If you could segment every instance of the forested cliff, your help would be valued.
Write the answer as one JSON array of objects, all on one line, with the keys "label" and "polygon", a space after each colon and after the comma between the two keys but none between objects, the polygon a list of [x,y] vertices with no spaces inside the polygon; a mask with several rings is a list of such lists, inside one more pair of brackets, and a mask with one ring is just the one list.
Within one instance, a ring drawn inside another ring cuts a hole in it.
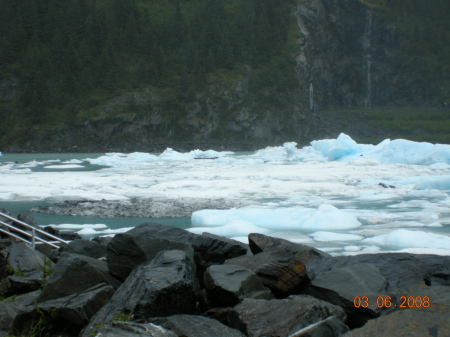
[{"label": "forested cliff", "polygon": [[146,149],[156,142],[216,140],[267,141],[306,140],[316,137],[318,113],[323,110],[366,107],[441,106],[449,104],[450,4],[447,0],[410,0],[407,5],[401,0],[92,0],[0,0],[0,149],[14,151],[33,150],[46,151],[71,150],[75,145],[79,150],[100,149]]}]

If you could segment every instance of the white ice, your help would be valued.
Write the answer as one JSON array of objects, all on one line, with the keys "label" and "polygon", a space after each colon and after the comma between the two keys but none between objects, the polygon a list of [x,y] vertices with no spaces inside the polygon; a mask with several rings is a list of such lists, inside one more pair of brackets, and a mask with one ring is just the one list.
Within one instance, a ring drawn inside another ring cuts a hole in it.
[{"label": "white ice", "polygon": [[319,231],[312,234],[310,235],[317,241],[356,241],[361,240],[364,238],[362,236],[353,234],[338,233],[334,232]]},{"label": "white ice", "polygon": [[[193,213],[192,220],[193,231],[210,231],[233,237],[244,238],[251,230],[329,249],[335,254],[347,254],[358,247],[357,253],[409,249],[446,249],[441,246],[450,236],[450,145],[420,143],[404,140],[386,140],[377,145],[359,144],[343,133],[335,139],[313,141],[310,146],[299,148],[293,142],[266,148],[244,156],[226,152],[193,150],[184,154],[169,148],[159,155],[140,152],[126,153],[111,153],[82,161],[60,160],[0,165],[0,201],[14,202],[25,201],[39,201],[60,202],[67,200],[129,200],[133,198],[192,198],[244,200],[256,206],[230,210],[205,210]],[[407,239],[418,234],[410,228],[419,229],[428,246],[419,248],[413,239],[400,241],[397,230],[408,230]],[[67,165],[85,166],[87,162],[105,167],[95,171],[70,170]],[[35,172],[31,169],[38,166],[54,168],[61,165],[67,169],[49,170]],[[86,227],[85,231],[90,230],[98,233],[102,230]],[[345,238],[336,234],[351,235]],[[334,234],[319,234],[326,231]],[[325,238],[333,241],[319,241]],[[441,235],[438,240],[433,235]]]},{"label": "white ice", "polygon": [[[238,209],[224,210],[203,210],[192,213],[191,222],[194,226],[208,227],[206,226],[217,227],[221,232],[224,227],[237,220],[243,221],[265,229],[276,230],[282,227],[284,230],[315,229],[348,229],[361,226],[361,223],[352,215],[346,212],[342,211],[331,205],[323,204],[317,209],[311,209],[299,207],[291,208],[275,208],[253,207],[246,207]],[[231,233],[226,236],[236,236]]]},{"label": "white ice", "polygon": [[248,222],[241,220],[235,220],[225,225],[218,227],[195,227],[188,229],[191,232],[197,234],[201,234],[204,232],[212,233],[212,234],[230,237],[244,236],[248,236],[248,234],[253,233],[257,233],[266,234],[270,231],[268,229],[256,226]]},{"label": "white ice", "polygon": [[107,228],[107,225],[105,224],[51,224],[49,225],[57,229],[61,229],[65,230],[66,229],[77,230],[81,230],[86,228],[93,229],[103,229]]},{"label": "white ice", "polygon": [[132,227],[126,227],[122,228],[114,229],[96,230],[92,228],[84,228],[76,232],[78,234],[82,236],[97,236],[102,235],[117,234],[126,232],[134,228]]},{"label": "white ice", "polygon": [[362,240],[362,242],[376,245],[389,246],[400,248],[417,248],[450,249],[450,236],[424,232],[422,231],[415,231],[403,229],[398,229],[386,234],[380,235]]},{"label": "white ice", "polygon": [[83,165],[73,164],[66,164],[62,165],[57,165],[45,166],[42,168],[47,169],[68,169],[81,168],[85,167]]}]

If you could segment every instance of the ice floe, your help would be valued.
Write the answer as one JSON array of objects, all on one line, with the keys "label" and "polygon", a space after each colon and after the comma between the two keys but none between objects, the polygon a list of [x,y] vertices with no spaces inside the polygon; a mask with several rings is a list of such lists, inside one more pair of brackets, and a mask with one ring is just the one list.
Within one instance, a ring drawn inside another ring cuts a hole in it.
[{"label": "ice floe", "polygon": [[[248,232],[258,232],[301,243],[312,244],[336,254],[360,254],[380,251],[421,250],[445,252],[450,235],[450,145],[420,143],[404,140],[386,140],[376,145],[357,143],[347,135],[341,134],[335,139],[317,140],[302,148],[291,142],[265,148],[250,154],[241,155],[226,151],[196,150],[183,153],[169,148],[160,154],[140,152],[127,153],[109,153],[92,158],[78,159],[65,158],[36,161],[32,156],[20,163],[13,159],[0,165],[0,202],[62,202],[70,200],[99,201],[99,207],[107,206],[109,200],[125,204],[133,200],[155,199],[176,201],[178,209],[188,209],[186,199],[216,200],[213,207],[222,209],[205,209],[192,213],[191,232],[209,232],[246,241]],[[100,235],[112,235],[124,229],[99,228],[87,226],[62,229],[80,232],[85,237]],[[228,203],[221,204],[220,200],[233,200],[232,206]],[[241,208],[227,209],[241,205],[253,205]],[[84,167],[95,167],[89,171],[80,169]]]},{"label": "ice floe", "polygon": [[361,240],[364,238],[362,236],[353,234],[340,233],[332,232],[321,231],[311,234],[311,236],[317,241],[356,241]]},{"label": "ice floe", "polygon": [[362,240],[363,243],[401,248],[421,248],[442,249],[446,249],[450,250],[450,236],[420,231],[415,231],[403,229],[398,229],[386,234],[380,235]]},{"label": "ice floe", "polygon": [[293,208],[275,208],[253,207],[246,207],[238,209],[224,210],[202,210],[193,213],[191,219],[193,226],[209,227],[213,230],[216,226],[220,229],[234,221],[238,220],[246,222],[262,228],[274,230],[324,229],[348,229],[361,226],[361,223],[354,216],[331,205],[323,204],[317,209],[313,209],[297,207]]},{"label": "ice floe", "polygon": [[62,165],[56,165],[44,166],[43,169],[74,169],[81,168],[85,167],[83,165],[73,164],[64,164]]}]

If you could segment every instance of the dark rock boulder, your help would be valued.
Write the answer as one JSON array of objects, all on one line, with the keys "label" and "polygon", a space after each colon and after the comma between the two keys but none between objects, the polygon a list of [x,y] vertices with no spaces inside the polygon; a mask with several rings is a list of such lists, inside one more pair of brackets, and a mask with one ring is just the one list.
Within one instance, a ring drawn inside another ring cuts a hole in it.
[{"label": "dark rock boulder", "polygon": [[[129,237],[138,237],[144,242],[148,239],[162,239],[175,241],[191,245],[194,249],[198,276],[200,281],[202,281],[204,271],[212,264],[222,264],[225,260],[242,255],[247,253],[245,246],[238,242],[233,240],[226,239],[209,234],[201,235],[194,234],[182,229],[174,227],[166,226],[154,223],[144,223],[125,233]],[[110,256],[109,253],[110,246],[113,244],[113,240],[108,246],[108,260]],[[118,236],[116,235],[114,239]]]},{"label": "dark rock boulder", "polygon": [[228,325],[228,316],[229,314],[232,309],[232,307],[215,307],[203,313],[202,315],[216,320],[226,325]]},{"label": "dark rock boulder", "polygon": [[232,246],[239,246],[244,250],[248,252],[250,251],[249,245],[236,240],[235,240],[217,235],[208,232],[204,232],[200,235],[203,237],[207,237],[212,239],[221,241],[221,242],[230,244]]},{"label": "dark rock boulder", "polygon": [[260,300],[262,299],[245,299],[238,305],[233,308],[229,315],[229,325],[234,328],[238,329],[246,335],[250,337],[269,336],[278,336],[283,337],[288,336],[307,326],[321,321],[331,316],[335,316],[344,322],[346,316],[344,310],[338,306],[314,298],[306,295],[300,295],[298,296],[291,296],[286,299]]},{"label": "dark rock boulder", "polygon": [[125,233],[116,235],[107,246],[107,262],[110,273],[122,280],[125,280],[135,267],[146,261],[151,261],[160,251],[167,250],[181,250],[193,253],[192,248],[189,244],[168,239],[157,238],[151,237],[139,232],[132,232],[130,231]]},{"label": "dark rock boulder", "polygon": [[332,256],[315,248],[300,244],[291,242],[287,240],[268,236],[261,234],[256,233],[252,233],[248,235],[249,242],[249,246],[253,254],[257,254],[263,252],[275,251],[281,254],[292,256],[297,260],[304,263],[311,259],[319,259]]},{"label": "dark rock boulder", "polygon": [[79,234],[75,233],[61,233],[59,237],[67,241],[72,241],[82,239],[82,238]]},{"label": "dark rock boulder", "polygon": [[420,255],[401,253],[386,253],[382,254],[363,254],[355,256],[342,256],[322,259],[320,260],[310,260],[306,263],[307,273],[312,280],[318,275],[336,268],[340,268],[352,265],[358,263],[368,263],[373,265],[379,269],[381,275],[385,277],[388,283],[386,291],[399,296],[407,294],[427,285],[425,279],[427,275],[445,266],[450,265],[450,257],[446,256],[430,255]]},{"label": "dark rock boulder", "polygon": [[22,294],[40,289],[40,288],[44,281],[44,268],[53,268],[53,262],[45,258],[43,254],[35,250],[28,244],[22,242],[12,245],[7,258],[8,268],[11,271],[12,275],[8,276],[9,287],[8,292],[10,295],[15,294]]},{"label": "dark rock boulder", "polygon": [[[365,263],[356,263],[340,268],[335,268],[329,271],[321,273],[311,280],[311,288],[306,292],[315,297],[340,306],[345,309],[348,316],[347,324],[351,327],[359,327],[365,324],[371,318],[377,317],[383,306],[376,306],[378,296],[386,297],[388,294],[386,293],[387,281],[380,273],[377,267],[371,264]],[[354,301],[356,296],[361,299],[356,306]],[[366,298],[369,305],[365,307],[363,298]]]},{"label": "dark rock boulder", "polygon": [[106,247],[92,240],[81,240],[77,239],[77,240],[72,241],[67,245],[60,249],[64,253],[73,253],[88,256],[97,259],[102,257],[106,257]]},{"label": "dark rock boulder", "polygon": [[60,230],[51,226],[47,226],[43,228],[44,231],[55,236],[61,237],[60,236]]},{"label": "dark rock boulder", "polygon": [[334,316],[331,316],[324,320],[306,327],[289,336],[290,337],[335,337],[340,336],[349,331],[348,326],[343,323],[340,319]]},{"label": "dark rock boulder", "polygon": [[58,260],[61,254],[59,249],[43,244],[38,244],[40,245],[36,245],[35,249],[39,252],[46,256],[48,258],[54,263],[56,263]]},{"label": "dark rock boulder", "polygon": [[[446,286],[432,286],[428,287],[423,287],[419,289],[412,293],[403,295],[404,297],[400,299],[400,296],[397,296],[397,306],[403,305],[407,307],[409,306],[420,307],[425,307],[429,305],[427,304],[433,305],[438,304],[450,307],[450,287]],[[408,304],[408,297],[414,298],[414,301],[411,300]]]},{"label": "dark rock boulder", "polygon": [[25,243],[21,242],[22,243],[17,243],[12,246],[7,257],[7,261],[10,267],[18,274],[23,274],[23,277],[34,276],[41,276],[42,273],[40,269],[44,266],[44,256],[38,252],[37,252],[29,245]]},{"label": "dark rock boulder", "polygon": [[114,237],[96,237],[91,239],[91,241],[93,241],[99,244],[103,247],[105,248],[105,252],[106,250],[106,248],[109,243],[113,238]]},{"label": "dark rock boulder", "polygon": [[101,284],[93,288],[86,291],[36,304],[30,305],[18,314],[15,318],[13,324],[13,330],[19,335],[28,335],[36,322],[45,322],[43,326],[48,334],[52,333],[55,334],[64,332],[77,335],[85,325],[87,325],[90,319],[110,298],[114,294],[114,289],[111,285]]},{"label": "dark rock boulder", "polygon": [[271,290],[277,298],[282,298],[294,294],[299,294],[304,292],[309,287],[310,281],[306,271],[305,265],[292,257],[287,256],[274,251],[270,251],[257,254],[253,256],[242,256],[225,261],[225,264],[239,265],[252,271],[262,280],[263,284]]},{"label": "dark rock boulder", "polygon": [[1,256],[2,256],[6,257],[10,247],[12,246],[13,242],[11,240],[7,239],[0,239],[0,252]]},{"label": "dark rock boulder", "polygon": [[450,306],[435,305],[428,308],[412,309],[402,309],[385,316],[381,316],[366,323],[363,327],[350,331],[343,336],[348,337],[389,337],[393,336],[424,337],[443,337],[450,336]]},{"label": "dark rock boulder", "polygon": [[41,292],[40,289],[36,291],[20,295],[7,298],[0,302],[0,330],[9,331],[12,327],[13,321],[19,312],[23,311],[26,307],[30,305],[35,301],[36,301]]},{"label": "dark rock boulder", "polygon": [[13,244],[13,242],[7,239],[0,239],[0,280],[2,280],[12,273],[11,272],[8,267],[7,269],[8,263],[7,259],[9,252],[9,251]]},{"label": "dark rock boulder", "polygon": [[[26,213],[22,213],[17,216],[17,219],[27,224],[32,227],[36,228],[40,228],[39,227],[34,219],[29,213],[25,212]],[[31,232],[31,230],[29,227],[22,225],[19,223],[15,222],[14,225],[18,228],[24,231]],[[39,235],[38,233],[35,234]]]},{"label": "dark rock boulder", "polygon": [[195,265],[192,255],[180,250],[168,250],[159,252],[152,261],[146,262],[136,267],[110,300],[91,320],[82,335],[87,337],[95,329],[95,325],[102,323],[106,324],[112,321],[118,314],[134,316],[135,319],[146,319],[153,317],[168,316],[178,314],[195,314],[196,310],[199,290],[199,285],[195,273]]},{"label": "dark rock boulder", "polygon": [[433,271],[425,275],[425,283],[429,286],[450,286],[450,263],[445,267],[443,267]]},{"label": "dark rock boulder", "polygon": [[204,275],[204,283],[206,288],[208,301],[211,307],[218,306],[233,306],[237,304],[244,298],[249,298],[272,299],[274,297],[270,290],[264,286],[262,282],[257,275],[242,266],[230,265],[211,265],[206,271]]},{"label": "dark rock boulder", "polygon": [[[11,220],[1,215],[0,216],[0,221],[4,222],[8,224],[11,224],[12,222]],[[8,213],[5,209],[1,208],[3,209],[0,209],[0,212],[8,215],[14,218],[17,218],[17,215],[10,213]]]},{"label": "dark rock boulder", "polygon": [[87,256],[76,254],[63,254],[56,265],[54,270],[43,289],[42,293],[39,297],[38,302],[42,302],[67,296],[85,291],[99,284],[106,283],[118,289],[121,283],[109,274],[107,266],[105,262]]},{"label": "dark rock boulder", "polygon": [[225,325],[216,320],[207,317],[188,315],[176,315],[168,317],[151,319],[150,321],[167,329],[173,332],[180,337],[246,337],[241,332]]},{"label": "dark rock boulder", "polygon": [[178,337],[176,334],[160,326],[151,323],[143,324],[128,322],[119,321],[115,321],[108,324],[100,326],[94,330],[90,336],[96,336],[119,337],[137,337],[141,336],[158,337]]}]

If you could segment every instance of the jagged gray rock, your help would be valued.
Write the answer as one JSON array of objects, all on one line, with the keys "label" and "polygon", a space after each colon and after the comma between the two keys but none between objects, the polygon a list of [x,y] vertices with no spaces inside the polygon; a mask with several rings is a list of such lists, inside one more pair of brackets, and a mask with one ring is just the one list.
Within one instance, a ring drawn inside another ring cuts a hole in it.
[{"label": "jagged gray rock", "polygon": [[[170,240],[191,245],[194,250],[198,276],[199,280],[203,281],[203,274],[207,267],[213,264],[221,264],[227,259],[246,254],[247,250],[243,247],[241,243],[232,240],[213,237],[209,235],[197,235],[182,229],[174,227],[166,226],[154,223],[144,223],[125,233],[129,237],[140,237],[139,241],[144,242],[148,239],[161,239]],[[111,246],[113,241],[107,246]],[[108,260],[110,255],[108,251]],[[114,266],[110,269],[114,270]]]},{"label": "jagged gray rock", "polygon": [[388,282],[386,292],[398,295],[403,295],[408,294],[417,289],[426,286],[425,278],[428,274],[433,272],[444,266],[448,265],[450,259],[446,256],[430,255],[420,255],[401,253],[385,253],[381,254],[363,254],[355,256],[342,256],[322,259],[320,260],[310,260],[306,263],[307,273],[312,280],[319,274],[336,268],[340,268],[352,265],[358,263],[368,263],[376,266]]},{"label": "jagged gray rock", "polygon": [[106,262],[82,255],[65,253],[61,257],[56,265],[52,274],[49,278],[41,294],[38,299],[38,303],[67,296],[85,291],[99,284],[105,283],[111,285],[116,289],[120,286],[120,282],[109,274]]},{"label": "jagged gray rock", "polygon": [[19,335],[28,335],[30,332],[30,328],[34,322],[41,320],[45,321],[44,328],[50,330],[47,332],[55,334],[64,332],[77,335],[81,330],[89,321],[92,316],[107,302],[114,292],[114,288],[111,285],[101,284],[96,287],[85,291],[64,297],[51,300],[42,303],[29,305],[16,316],[13,323],[13,329]]},{"label": "jagged gray rock", "polygon": [[306,271],[305,265],[292,257],[274,251],[270,251],[257,254],[253,256],[242,256],[225,261],[225,264],[229,264],[242,266],[254,272],[262,281],[264,285],[270,289],[276,297],[281,298],[294,294],[299,294],[304,292],[309,287],[310,281]]},{"label": "jagged gray rock", "polygon": [[[405,294],[406,298],[410,297],[410,296],[414,298],[414,306],[416,307],[420,306],[421,307],[425,307],[426,303],[423,301],[427,300],[431,304],[435,305],[438,304],[446,306],[450,306],[450,286],[427,286],[419,289],[409,294]],[[405,304],[405,300],[399,298],[401,297],[397,295],[397,305],[404,304],[408,305],[407,300]],[[428,296],[429,300],[424,298]]]},{"label": "jagged gray rock", "polygon": [[291,296],[286,299],[260,300],[262,299],[245,299],[238,305],[233,308],[228,317],[230,326],[240,330],[247,336],[251,337],[274,336],[286,337],[305,327],[323,320],[331,316],[335,316],[344,322],[346,316],[342,308],[306,295],[300,295],[296,296]]},{"label": "jagged gray rock", "polygon": [[439,268],[425,275],[425,281],[427,285],[432,286],[450,286],[450,267],[448,264],[447,266]]},{"label": "jagged gray rock", "polygon": [[414,309],[405,309],[399,310],[388,315],[382,316],[367,322],[363,327],[350,331],[343,336],[348,337],[390,337],[394,335],[398,336],[421,337],[443,337],[450,336],[450,306],[435,305],[428,308]]},{"label": "jagged gray rock", "polygon": [[7,258],[7,262],[13,274],[8,277],[9,287],[8,294],[21,294],[37,290],[42,286],[44,273],[43,272],[44,266],[47,268],[52,268],[54,264],[49,260],[45,258],[43,254],[35,250],[28,244],[22,242],[12,245]]},{"label": "jagged gray rock", "polygon": [[249,242],[249,246],[253,254],[257,254],[263,252],[275,251],[281,254],[285,254],[293,257],[300,262],[305,263],[311,259],[318,259],[332,256],[315,248],[306,245],[295,243],[289,241],[284,239],[271,237],[266,235],[256,233],[252,233],[248,235]]},{"label": "jagged gray rock", "polygon": [[[311,280],[311,286],[308,290],[307,293],[315,297],[340,306],[347,312],[348,318],[347,324],[352,328],[364,325],[368,320],[378,316],[383,307],[376,305],[378,296],[386,297],[388,294],[386,293],[387,281],[380,273],[377,267],[371,264],[365,263],[355,263],[342,268],[335,268],[329,271],[321,273]],[[369,307],[358,306],[364,301],[363,297],[367,297]],[[356,308],[354,300],[357,295],[362,300]]]},{"label": "jagged gray rock", "polygon": [[190,244],[167,239],[157,238],[147,236],[143,233],[139,231],[130,231],[125,233],[116,235],[107,246],[107,262],[109,270],[112,274],[122,280],[125,280],[135,267],[146,261],[151,261],[160,251],[167,250],[183,250],[193,255],[193,250]]},{"label": "jagged gray rock", "polygon": [[246,337],[241,332],[225,325],[216,320],[207,317],[190,315],[175,315],[168,317],[151,319],[150,322],[160,325],[173,332],[180,337]]},{"label": "jagged gray rock", "polygon": [[97,259],[102,257],[106,257],[106,247],[104,244],[103,246],[97,242],[93,240],[82,240],[78,239],[73,241],[72,241],[61,249],[62,253],[73,253],[88,256]]},{"label": "jagged gray rock", "polygon": [[81,336],[88,337],[95,329],[95,325],[102,323],[105,324],[111,322],[117,314],[132,315],[137,319],[147,319],[151,317],[166,316],[178,314],[195,314],[196,310],[199,290],[199,285],[195,273],[195,265],[192,255],[184,251],[176,250],[166,250],[160,252],[152,261],[146,262],[135,268],[119,289],[115,293],[111,299],[91,320]]},{"label": "jagged gray rock", "polygon": [[18,313],[24,310],[28,306],[32,304],[37,299],[41,292],[41,290],[36,290],[38,291],[31,292],[21,295],[11,297],[7,298],[0,302],[0,330],[9,331],[12,327],[13,322]]},{"label": "jagged gray rock", "polygon": [[233,306],[237,304],[244,298],[251,298],[272,299],[274,297],[270,290],[264,286],[262,282],[257,275],[242,266],[230,265],[214,265],[209,267],[204,274],[204,282],[207,293],[207,297],[211,307],[218,306]]}]

